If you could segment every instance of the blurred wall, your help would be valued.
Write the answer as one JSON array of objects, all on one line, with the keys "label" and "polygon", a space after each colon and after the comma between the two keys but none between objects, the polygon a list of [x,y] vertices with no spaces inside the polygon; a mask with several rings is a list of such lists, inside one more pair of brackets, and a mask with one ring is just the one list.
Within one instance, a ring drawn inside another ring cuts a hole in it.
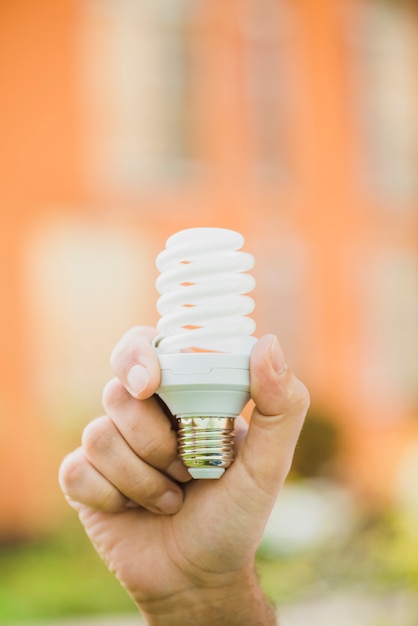
[{"label": "blurred wall", "polygon": [[121,333],[135,323],[155,324],[155,257],[172,231],[191,226],[220,225],[241,231],[256,259],[257,334],[278,332],[293,368],[311,389],[313,414],[331,421],[342,435],[337,475],[358,492],[378,498],[394,496],[399,465],[417,436],[418,260],[417,237],[418,174],[418,14],[414,3],[405,1],[267,0],[196,1],[130,0],[4,0],[0,6],[0,124],[1,294],[0,419],[0,531],[5,537],[35,532],[58,524],[63,509],[55,475],[61,454],[78,443],[81,426],[100,412],[101,387],[111,375],[107,357]]}]

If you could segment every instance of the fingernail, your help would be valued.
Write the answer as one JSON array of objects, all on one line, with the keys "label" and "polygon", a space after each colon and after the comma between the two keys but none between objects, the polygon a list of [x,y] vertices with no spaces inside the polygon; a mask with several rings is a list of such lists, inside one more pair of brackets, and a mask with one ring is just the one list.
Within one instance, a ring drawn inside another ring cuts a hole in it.
[{"label": "fingernail", "polygon": [[284,375],[287,371],[288,367],[286,363],[283,351],[278,340],[276,336],[274,336],[270,347],[270,358],[272,366],[275,371],[278,375]]},{"label": "fingernail", "polygon": [[149,381],[149,374],[147,369],[139,364],[134,364],[130,369],[128,373],[127,378],[128,385],[130,390],[134,396],[138,396],[146,387]]},{"label": "fingernail", "polygon": [[165,514],[172,514],[176,513],[179,509],[181,505],[182,499],[179,493],[171,490],[164,493],[153,505],[160,511]]}]

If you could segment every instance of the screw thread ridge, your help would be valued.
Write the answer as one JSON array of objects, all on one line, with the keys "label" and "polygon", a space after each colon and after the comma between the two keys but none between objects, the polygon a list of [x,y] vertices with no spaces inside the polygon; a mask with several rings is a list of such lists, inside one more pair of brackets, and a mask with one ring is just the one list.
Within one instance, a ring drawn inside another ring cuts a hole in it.
[{"label": "screw thread ridge", "polygon": [[234,442],[234,418],[228,417],[216,417],[202,416],[200,417],[184,417],[176,419],[179,427],[178,434],[178,446],[179,454],[185,466],[189,468],[200,468],[209,467],[226,468],[230,466],[234,458],[235,449]]}]

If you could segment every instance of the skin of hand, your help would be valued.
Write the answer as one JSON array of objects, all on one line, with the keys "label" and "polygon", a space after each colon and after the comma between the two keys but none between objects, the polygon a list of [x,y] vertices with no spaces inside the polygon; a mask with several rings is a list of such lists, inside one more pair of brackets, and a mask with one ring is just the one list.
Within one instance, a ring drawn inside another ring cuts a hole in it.
[{"label": "skin of hand", "polygon": [[97,551],[137,604],[147,624],[160,626],[181,624],[208,625],[218,624],[247,626],[276,624],[274,613],[263,595],[254,572],[254,557],[270,513],[290,468],[294,451],[309,403],[308,391],[287,367],[277,338],[272,335],[263,336],[254,346],[250,361],[251,396],[255,404],[249,427],[242,417],[236,419],[236,459],[219,480],[192,480],[177,455],[177,442],[174,421],[154,394],[161,380],[158,360],[151,342],[157,331],[148,327],[136,327],[125,334],[112,353],[111,362],[116,377],[106,385],[103,395],[104,416],[95,419],[84,429],[81,446],[66,457],[61,465],[59,479],[61,488],[70,504],[78,512],[80,520]]}]

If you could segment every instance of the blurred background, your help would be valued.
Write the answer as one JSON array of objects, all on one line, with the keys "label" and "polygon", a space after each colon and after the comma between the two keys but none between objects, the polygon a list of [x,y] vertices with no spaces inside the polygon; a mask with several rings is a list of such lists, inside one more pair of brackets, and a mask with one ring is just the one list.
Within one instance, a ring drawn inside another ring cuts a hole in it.
[{"label": "blurred background", "polygon": [[292,368],[311,390],[312,404],[280,508],[274,511],[259,554],[259,568],[267,591],[293,621],[299,606],[308,605],[323,621],[372,626],[416,626],[418,611],[418,234],[418,5],[412,0],[100,0],[0,0],[0,338],[0,624],[72,615],[129,613],[133,606],[92,551],[57,488],[57,468],[63,455],[78,444],[82,427],[101,412],[101,389],[111,375],[107,359],[116,341],[132,324],[156,324],[155,257],[173,231],[194,226],[224,226],[242,232],[255,259],[257,334],[278,333]]}]

